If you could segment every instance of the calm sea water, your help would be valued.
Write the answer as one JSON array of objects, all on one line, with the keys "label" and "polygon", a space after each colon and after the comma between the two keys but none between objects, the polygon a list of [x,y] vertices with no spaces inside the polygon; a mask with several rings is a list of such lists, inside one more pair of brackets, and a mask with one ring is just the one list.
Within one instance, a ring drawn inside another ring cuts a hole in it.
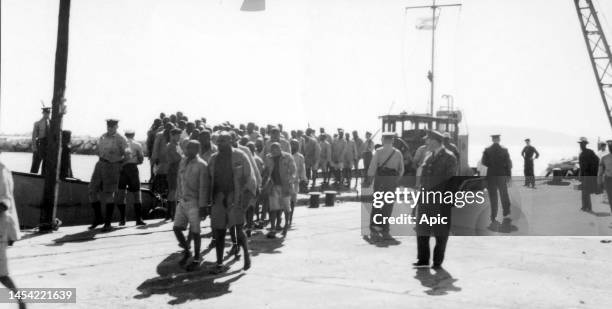
[{"label": "calm sea water", "polygon": [[[544,175],[546,168],[551,161],[556,161],[562,158],[570,158],[578,155],[578,148],[569,146],[567,147],[537,147],[540,154],[540,158],[534,162],[535,175]],[[73,175],[77,178],[87,181],[91,178],[96,161],[98,160],[97,156],[85,155],[78,155],[72,154],[72,161]],[[0,160],[10,169],[14,171],[25,172],[29,172],[31,164],[32,154],[27,153],[4,152],[0,154]],[[514,167],[513,174],[517,176],[522,176],[523,166],[523,162],[520,153],[524,145],[505,145],[508,147]],[[470,166],[476,166],[482,155],[482,152],[487,145],[470,145],[469,156]],[[150,177],[149,161],[145,157],[145,162],[139,166],[141,181],[147,181]]]},{"label": "calm sea water", "polygon": [[[98,160],[98,156],[86,155],[81,155],[73,154],[71,157],[74,177],[86,181],[90,181],[95,165]],[[32,153],[2,152],[0,155],[0,159],[11,171],[25,172],[29,172],[30,170],[32,159]],[[141,165],[139,167],[141,181],[148,181],[150,177],[149,163],[148,158],[145,158],[145,162]]]}]

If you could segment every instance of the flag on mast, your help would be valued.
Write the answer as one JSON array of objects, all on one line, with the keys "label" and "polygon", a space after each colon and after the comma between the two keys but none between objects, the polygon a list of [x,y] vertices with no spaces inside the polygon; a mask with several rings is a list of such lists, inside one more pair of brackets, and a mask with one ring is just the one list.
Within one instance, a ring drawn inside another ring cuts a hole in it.
[{"label": "flag on mast", "polygon": [[426,17],[428,18],[419,18],[416,25],[416,29],[421,30],[435,30],[437,23],[438,18]]}]

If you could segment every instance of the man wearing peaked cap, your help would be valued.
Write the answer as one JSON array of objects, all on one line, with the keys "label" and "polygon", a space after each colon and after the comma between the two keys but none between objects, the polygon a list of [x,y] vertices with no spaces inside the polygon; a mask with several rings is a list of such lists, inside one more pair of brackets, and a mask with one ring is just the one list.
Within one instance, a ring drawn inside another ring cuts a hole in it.
[{"label": "man wearing peaked cap", "polygon": [[524,159],[524,171],[525,181],[524,186],[529,187],[535,188],[534,162],[534,160],[539,158],[539,153],[536,148],[532,146],[529,138],[525,139],[526,146],[522,149],[521,155]]},{"label": "man wearing peaked cap", "polygon": [[579,156],[579,162],[580,170],[579,179],[581,180],[582,184],[581,196],[582,204],[581,210],[588,212],[592,211],[592,204],[590,195],[598,192],[597,177],[599,163],[599,159],[593,150],[587,148],[588,141],[585,137],[581,137],[578,142],[580,146],[581,152]]},{"label": "man wearing peaked cap", "polygon": [[507,149],[500,145],[500,134],[495,134],[491,135],[493,144],[484,151],[481,161],[483,165],[487,167],[487,173],[486,177],[487,183],[487,188],[489,193],[491,208],[491,213],[490,217],[492,225],[496,225],[500,222],[496,221],[498,209],[498,192],[500,197],[502,205],[504,219],[505,221],[510,220],[510,200],[507,187],[507,183],[511,175],[512,163]]},{"label": "man wearing peaked cap", "polygon": [[[448,150],[443,146],[444,135],[437,131],[429,131],[426,143],[430,151],[430,155],[425,159],[422,169],[421,181],[422,189],[428,194],[431,192],[445,192],[451,190],[451,183],[457,170],[457,158]],[[432,236],[436,238],[436,245],[433,251],[433,269],[440,268],[444,260],[445,250],[449,235],[450,229],[450,224],[438,224],[434,226],[427,224],[421,224],[422,220],[419,219],[417,227],[417,262],[413,264],[416,267],[422,267],[429,266],[430,260],[430,250],[429,241]],[[428,201],[417,206],[418,218],[425,218],[441,217],[446,218],[451,222],[451,207],[443,201]]]},{"label": "man wearing peaked cap", "polygon": [[49,133],[50,127],[50,116],[51,108],[47,107],[42,107],[42,118],[34,123],[34,126],[32,134],[32,149],[33,153],[32,162],[30,173],[37,174],[40,168],[41,162],[43,166],[43,174],[45,170],[45,159],[47,151],[47,138]]},{"label": "man wearing peaked cap", "polygon": [[101,202],[106,203],[106,211],[103,231],[110,231],[114,208],[114,201],[118,188],[121,168],[129,153],[129,147],[126,138],[117,133],[118,127],[118,120],[114,119],[107,119],[107,132],[98,139],[97,147],[99,159],[95,166],[89,186],[89,197],[94,213],[94,220],[92,224],[89,228],[94,229],[102,222]]}]

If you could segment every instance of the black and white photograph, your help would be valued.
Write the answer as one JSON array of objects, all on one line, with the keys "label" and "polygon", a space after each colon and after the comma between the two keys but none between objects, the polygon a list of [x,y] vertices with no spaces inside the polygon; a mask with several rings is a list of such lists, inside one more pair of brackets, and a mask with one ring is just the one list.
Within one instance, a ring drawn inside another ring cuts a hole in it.
[{"label": "black and white photograph", "polygon": [[0,308],[493,308],[612,308],[612,1],[604,0],[0,0]]}]

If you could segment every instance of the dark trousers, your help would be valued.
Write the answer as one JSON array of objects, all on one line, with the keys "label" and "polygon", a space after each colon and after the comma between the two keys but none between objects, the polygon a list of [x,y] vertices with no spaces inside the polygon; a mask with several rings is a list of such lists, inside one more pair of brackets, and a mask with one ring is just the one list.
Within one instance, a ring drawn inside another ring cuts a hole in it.
[{"label": "dark trousers", "polygon": [[382,218],[387,218],[391,216],[393,211],[393,204],[385,204],[380,208],[372,207],[371,211],[370,224],[371,227],[378,226],[376,227],[381,227],[383,231],[388,232],[390,230],[388,221],[387,221],[383,224],[379,224],[375,223],[374,218],[375,215],[380,214],[383,216],[377,216],[376,221],[381,222],[382,222]]},{"label": "dark trousers", "polygon": [[491,176],[487,178],[487,188],[489,193],[491,208],[491,220],[493,220],[497,217],[498,209],[498,192],[501,199],[503,214],[505,216],[510,214],[510,200],[508,192],[506,176]]},{"label": "dark trousers", "polygon": [[612,177],[607,177],[607,176],[605,177],[604,186],[605,190],[608,197],[608,201],[610,205],[611,212],[612,214]]},{"label": "dark trousers", "polygon": [[45,169],[45,160],[47,152],[47,139],[45,138],[41,138],[36,141],[37,151],[33,151],[32,163],[30,171],[30,173],[37,174],[39,171],[41,163],[42,163],[42,173],[44,173]]},{"label": "dark trousers", "polygon": [[367,172],[369,168],[373,155],[371,152],[363,152],[362,155],[363,160],[364,164],[364,179],[367,175]]},{"label": "dark trousers", "polygon": [[[436,243],[433,252],[433,265],[441,265],[444,259],[445,251],[448,239],[448,235],[444,236],[434,236]],[[417,258],[419,262],[429,263],[430,255],[430,246],[429,242],[430,240],[430,236],[417,236],[417,248],[418,254]]]},{"label": "dark trousers", "polygon": [[535,183],[534,168],[533,160],[529,159],[525,159],[524,162],[524,170],[525,182],[525,186],[531,186],[535,187]]}]

